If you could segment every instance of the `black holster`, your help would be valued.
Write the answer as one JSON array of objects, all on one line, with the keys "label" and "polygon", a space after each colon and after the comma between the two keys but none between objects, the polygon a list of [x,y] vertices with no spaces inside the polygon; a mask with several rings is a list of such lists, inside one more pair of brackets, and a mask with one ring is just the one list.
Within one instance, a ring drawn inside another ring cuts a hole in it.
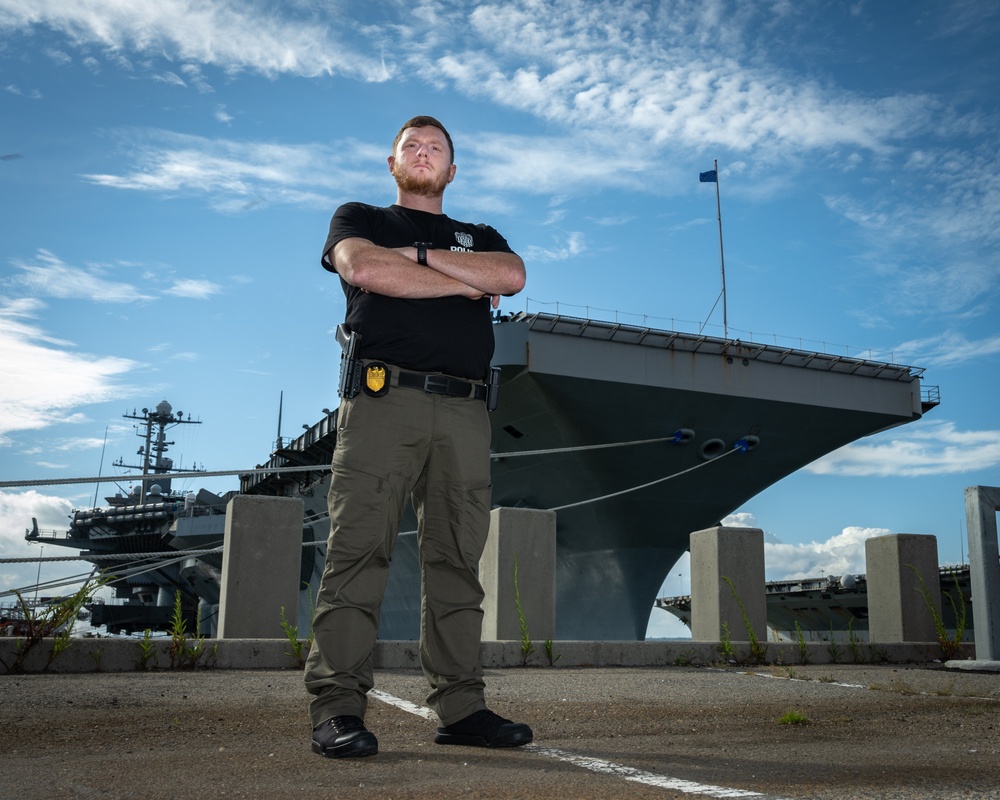
[{"label": "black holster", "polygon": [[486,405],[487,411],[494,411],[498,403],[500,383],[501,369],[497,367],[491,367],[489,378],[487,382],[487,390]]},{"label": "black holster", "polygon": [[362,363],[356,356],[357,350],[362,337],[360,333],[351,331],[345,324],[339,324],[336,331],[336,338],[342,349],[338,390],[338,395],[344,399],[350,399],[358,395],[361,389]]}]

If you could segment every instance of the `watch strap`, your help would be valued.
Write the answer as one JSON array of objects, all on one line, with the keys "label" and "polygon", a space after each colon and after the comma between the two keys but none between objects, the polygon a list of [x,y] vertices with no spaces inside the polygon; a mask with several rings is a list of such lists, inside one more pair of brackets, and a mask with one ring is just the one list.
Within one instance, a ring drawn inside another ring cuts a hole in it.
[{"label": "watch strap", "polygon": [[417,263],[424,266],[428,266],[427,257],[427,250],[434,249],[433,243],[425,242],[415,242],[413,246],[417,249]]}]

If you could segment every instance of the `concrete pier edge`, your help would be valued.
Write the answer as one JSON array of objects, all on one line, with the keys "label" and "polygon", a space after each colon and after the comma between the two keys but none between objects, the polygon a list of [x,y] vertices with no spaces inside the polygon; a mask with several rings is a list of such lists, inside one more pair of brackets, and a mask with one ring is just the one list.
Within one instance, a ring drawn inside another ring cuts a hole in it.
[{"label": "concrete pier edge", "polygon": [[[721,654],[719,643],[674,640],[666,641],[552,641],[552,664],[544,642],[534,641],[534,650],[525,660],[520,641],[491,641],[482,643],[481,658],[484,669],[528,667],[643,667],[737,665],[751,668],[767,665],[792,668],[801,664],[871,665],[912,663],[958,669],[1000,672],[1000,661],[974,661],[974,645],[963,645],[961,652],[968,660],[954,659],[943,663],[941,646],[936,642],[883,644],[839,643],[833,650],[828,643],[805,643],[802,650],[797,642],[768,642],[763,664],[754,664],[749,661],[750,643],[735,641],[731,643],[735,658],[728,662]],[[152,639],[146,655],[142,639],[85,638],[73,639],[71,645],[48,662],[54,642],[47,639],[35,646],[24,661],[23,673],[79,673],[217,669],[224,670],[290,670],[300,668],[300,662],[289,641],[280,639],[206,639],[200,644],[200,656],[171,659],[169,638]],[[375,666],[379,669],[419,669],[419,649],[417,641],[381,641],[376,645]],[[0,674],[7,674],[24,639],[0,636]],[[304,641],[301,656],[307,655]]]}]

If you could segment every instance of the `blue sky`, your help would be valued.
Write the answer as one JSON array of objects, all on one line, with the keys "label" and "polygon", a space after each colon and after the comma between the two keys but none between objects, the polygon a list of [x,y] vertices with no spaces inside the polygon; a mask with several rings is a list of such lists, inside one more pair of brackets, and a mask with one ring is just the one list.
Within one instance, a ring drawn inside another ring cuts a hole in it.
[{"label": "blue sky", "polygon": [[[719,252],[715,186],[697,178],[719,160],[730,336],[924,366],[927,384],[941,386],[942,405],[920,422],[854,444],[760,494],[729,521],[766,530],[768,578],[864,570],[864,539],[885,532],[934,533],[943,563],[962,559],[965,486],[999,484],[1000,240],[1000,13],[991,2],[532,2],[258,2],[0,0],[0,402],[0,481],[97,475],[107,430],[104,475],[116,458],[132,459],[139,443],[122,414],[166,400],[204,423],[174,429],[178,464],[220,470],[252,467],[266,458],[276,437],[279,396],[284,391],[284,436],[294,435],[336,402],[334,328],[345,310],[340,286],[317,262],[331,213],[347,199],[389,205],[396,195],[384,161],[399,124],[416,113],[438,115],[455,137],[458,173],[444,200],[448,214],[497,226],[528,264],[528,286],[502,310],[543,310],[722,335]],[[0,558],[36,557],[22,537],[33,515],[43,528],[64,529],[71,508],[92,505],[95,486],[0,489]],[[0,564],[0,590],[33,583],[37,565]],[[687,590],[683,563],[665,584],[667,595]],[[189,482],[222,492],[237,484],[222,478]],[[78,570],[72,565],[44,564],[43,579]]]}]

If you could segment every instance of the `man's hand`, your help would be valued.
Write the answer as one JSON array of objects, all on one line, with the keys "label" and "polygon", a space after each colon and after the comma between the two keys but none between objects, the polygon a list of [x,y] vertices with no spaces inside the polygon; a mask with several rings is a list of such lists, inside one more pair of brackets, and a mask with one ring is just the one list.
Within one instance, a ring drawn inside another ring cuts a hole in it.
[{"label": "man's hand", "polygon": [[[478,253],[474,252],[428,250],[427,259],[427,269],[432,269],[444,275],[450,275],[455,281],[462,282],[454,268],[452,256],[457,256],[460,260],[462,256],[483,257],[492,260],[490,256],[499,256],[503,258],[503,268],[508,271],[508,275],[493,276],[495,280],[513,281],[523,287],[524,270],[523,263],[519,257],[513,254],[497,252]],[[501,293],[497,291],[488,291],[469,284],[464,284],[468,291],[455,292],[474,301],[489,295],[491,306],[495,309],[499,307]],[[411,245],[392,249],[418,266],[419,266],[417,248]],[[476,279],[477,285],[479,281],[477,274]],[[480,266],[485,262],[480,261]]]}]

